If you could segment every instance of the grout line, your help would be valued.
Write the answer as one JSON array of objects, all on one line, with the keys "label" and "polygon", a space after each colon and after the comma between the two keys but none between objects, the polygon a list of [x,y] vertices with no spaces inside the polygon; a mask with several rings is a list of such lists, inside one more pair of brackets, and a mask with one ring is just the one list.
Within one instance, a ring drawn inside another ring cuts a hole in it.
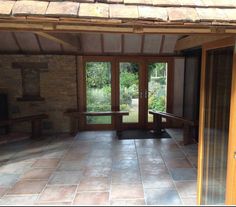
[{"label": "grout line", "polygon": [[143,178],[141,169],[139,159],[138,150],[137,149],[136,142],[134,139],[134,144],[137,158],[138,166],[139,166],[139,170],[141,182],[142,183],[143,193],[145,205],[147,205],[147,200],[146,199],[144,186],[143,182]]}]

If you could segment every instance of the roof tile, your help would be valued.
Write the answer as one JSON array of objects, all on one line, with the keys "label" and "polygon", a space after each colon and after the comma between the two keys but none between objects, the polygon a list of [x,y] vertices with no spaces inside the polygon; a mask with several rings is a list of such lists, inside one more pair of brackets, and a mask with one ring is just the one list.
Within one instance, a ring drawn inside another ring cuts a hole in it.
[{"label": "roof tile", "polygon": [[236,6],[236,1],[234,0],[201,0],[204,2],[205,6],[214,7],[230,7],[234,6],[232,7]]},{"label": "roof tile", "polygon": [[194,22],[199,20],[199,18],[198,13],[197,13],[195,8],[181,7],[168,7],[167,9],[170,21],[187,21]]},{"label": "roof tile", "polygon": [[179,0],[179,2],[180,2],[182,6],[189,6],[194,7],[199,6],[203,7],[201,6],[205,6],[205,3],[204,5],[203,0]]},{"label": "roof tile", "polygon": [[202,21],[227,21],[228,19],[226,15],[225,13],[224,15],[223,9],[213,8],[196,8],[196,10],[199,16],[199,19]]},{"label": "roof tile", "polygon": [[72,17],[77,16],[79,7],[79,3],[77,2],[64,1],[62,2],[50,2],[50,3],[46,12],[46,15],[49,16],[68,16]]},{"label": "roof tile", "polygon": [[46,11],[47,7],[49,3],[48,2],[38,1],[27,1],[23,0],[25,1],[17,1],[14,6],[12,11],[13,15],[44,15]]},{"label": "roof tile", "polygon": [[79,16],[82,17],[93,17],[108,18],[109,16],[109,8],[108,4],[100,3],[91,4],[89,3],[81,3],[80,5],[79,12]]},{"label": "roof tile", "polygon": [[166,6],[181,6],[181,2],[180,4],[179,0],[153,0],[153,5]]},{"label": "roof tile", "polygon": [[124,4],[132,4],[147,5],[153,5],[153,1],[151,0],[124,0]]},{"label": "roof tile", "polygon": [[109,3],[123,3],[123,0],[99,0],[97,1],[101,1]]},{"label": "roof tile", "polygon": [[122,18],[137,19],[138,17],[138,10],[137,6],[131,5],[133,6],[129,5],[124,6],[126,5],[116,4],[111,4],[110,7],[110,18]]},{"label": "roof tile", "polygon": [[1,6],[0,7],[0,13],[1,17],[3,15],[10,15],[11,13],[12,7],[14,6],[15,2],[16,1],[8,1],[3,0],[1,1],[0,2]]},{"label": "roof tile", "polygon": [[229,21],[236,21],[236,9],[224,9],[224,12],[227,16]]},{"label": "roof tile", "polygon": [[152,19],[162,21],[167,21],[168,17],[167,14],[167,10],[164,8],[159,7],[143,6],[138,6],[139,16],[139,18],[144,19]]}]

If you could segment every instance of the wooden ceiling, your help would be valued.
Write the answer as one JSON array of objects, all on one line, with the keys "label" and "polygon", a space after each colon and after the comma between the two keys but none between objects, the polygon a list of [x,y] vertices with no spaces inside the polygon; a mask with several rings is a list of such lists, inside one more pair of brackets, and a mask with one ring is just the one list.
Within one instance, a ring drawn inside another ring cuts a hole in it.
[{"label": "wooden ceiling", "polygon": [[114,54],[119,55],[135,54],[136,55],[171,55],[175,54],[175,49],[176,41],[182,37],[179,35],[141,34],[124,34],[106,33],[102,34],[96,33],[54,33],[38,32],[0,31],[0,53],[3,54],[70,54],[97,55],[110,55]]}]

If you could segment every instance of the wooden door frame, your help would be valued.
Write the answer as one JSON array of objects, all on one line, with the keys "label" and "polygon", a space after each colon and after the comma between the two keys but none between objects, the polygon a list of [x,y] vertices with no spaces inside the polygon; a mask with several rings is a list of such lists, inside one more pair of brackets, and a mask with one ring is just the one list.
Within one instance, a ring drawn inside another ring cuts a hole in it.
[{"label": "wooden door frame", "polygon": [[115,57],[116,63],[116,70],[117,70],[116,74],[118,78],[116,88],[116,93],[117,91],[116,97],[118,105],[118,110],[120,106],[119,101],[120,103],[120,82],[119,77],[120,70],[119,63],[122,62],[137,63],[139,66],[139,72],[138,70],[139,78],[139,122],[137,123],[122,123],[122,128],[125,129],[130,129],[135,128],[144,127],[144,121],[142,118],[143,113],[142,113],[144,110],[144,100],[142,96],[140,99],[140,93],[143,93],[144,89],[144,84],[141,83],[145,83],[145,69],[144,60],[143,58],[139,58],[132,56],[125,57],[121,56],[117,56]]},{"label": "wooden door frame", "polygon": [[[86,110],[86,87],[85,64],[87,62],[111,62],[112,78],[112,85],[111,83],[112,91],[111,97],[112,103],[112,110],[119,110],[119,96],[120,98],[119,89],[119,62],[126,62],[124,61],[137,63],[140,65],[140,69],[139,74],[142,80],[141,81],[144,85],[139,84],[139,90],[143,92],[148,83],[147,78],[147,67],[149,63],[162,62],[166,62],[168,63],[167,100],[167,111],[171,113],[173,109],[173,100],[174,78],[174,63],[175,57],[165,57],[141,56],[127,55],[126,57],[122,56],[78,56],[78,66],[77,71],[79,83],[78,84],[78,110],[81,112]],[[82,130],[110,130],[114,129],[115,125],[115,121],[116,120],[112,119],[112,124],[89,124],[89,125],[85,123],[86,119],[84,117],[81,121],[80,126]],[[140,99],[140,106],[145,113],[145,114],[139,113],[140,120],[144,120],[143,121],[138,125],[144,128],[152,128],[151,123],[148,124],[146,114],[148,109],[144,99]],[[138,124],[125,124],[124,128],[136,127],[137,129]],[[144,119],[140,117],[145,115]]]},{"label": "wooden door frame", "polygon": [[[206,52],[213,49],[222,48],[231,46],[235,46],[235,37],[231,37],[220,40],[215,41],[202,45],[202,54],[201,73],[200,96],[199,120],[199,132],[198,155],[198,165],[197,188],[197,204],[200,205],[202,198],[202,188],[203,168],[204,148],[203,150],[204,138],[204,122],[205,118],[204,114],[205,102],[205,83],[206,61]],[[232,173],[236,171],[236,166],[235,161],[233,158],[233,150],[235,152],[236,140],[232,139],[236,136],[236,120],[235,122],[236,116],[236,56],[234,51],[233,64],[233,68],[231,92],[230,115],[229,135],[228,152],[227,170],[226,187],[226,204],[232,204],[232,201],[236,201],[232,193],[233,186],[232,184],[233,180],[235,184],[236,175],[233,179]],[[235,189],[234,192],[235,194]]]},{"label": "wooden door frame", "polygon": [[[116,81],[115,76],[112,75],[113,72],[115,72],[115,64],[114,57],[106,56],[82,56],[80,60],[82,61],[79,68],[78,76],[79,76],[78,80],[80,80],[79,85],[78,83],[80,89],[79,92],[79,97],[80,95],[79,102],[79,112],[86,111],[86,74],[85,70],[86,68],[85,66],[86,62],[110,62],[111,64],[111,110],[114,110],[115,102],[115,93],[112,93],[112,91],[115,91],[115,87]],[[115,121],[113,116],[111,120],[112,120],[111,124],[86,124],[86,119],[85,117],[81,120],[80,127],[84,130],[111,130],[115,128]]]}]

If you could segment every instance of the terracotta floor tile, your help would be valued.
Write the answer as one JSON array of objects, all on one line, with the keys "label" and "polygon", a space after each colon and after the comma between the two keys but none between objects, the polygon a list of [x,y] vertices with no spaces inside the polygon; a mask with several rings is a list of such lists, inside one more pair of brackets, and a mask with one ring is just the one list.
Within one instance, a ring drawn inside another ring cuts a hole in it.
[{"label": "terracotta floor tile", "polygon": [[113,200],[118,199],[142,199],[144,198],[144,194],[142,185],[140,184],[124,184],[120,185],[112,185],[111,188],[111,197],[109,197]]},{"label": "terracotta floor tile", "polygon": [[29,205],[34,205],[38,197],[38,195],[27,195],[15,196],[11,196],[5,195],[7,196],[2,197],[2,199],[0,199],[0,205],[22,205],[20,206]]},{"label": "terracotta floor tile", "polygon": [[134,183],[141,183],[141,176],[139,170],[135,171],[136,170],[122,170],[118,171],[113,171],[112,174],[112,184]]},{"label": "terracotta floor tile", "polygon": [[130,160],[138,159],[137,157],[137,153],[135,152],[117,152],[119,153],[114,153],[112,154],[113,158],[113,161],[117,161],[126,159],[127,161],[127,159]]},{"label": "terracotta floor tile", "polygon": [[82,179],[78,187],[78,191],[105,191],[109,190],[110,186],[110,178],[98,177],[94,178],[90,177],[92,178],[86,178]]},{"label": "terracotta floor tile", "polygon": [[111,170],[112,172],[111,168],[106,168],[98,166],[96,167],[92,166],[94,167],[87,167],[84,172],[84,176],[87,177],[110,177],[111,175]]},{"label": "terracotta floor tile", "polygon": [[64,185],[68,184],[71,185],[75,185],[79,184],[79,183],[83,176],[83,172],[79,171],[56,171],[58,172],[54,172],[51,177],[48,184],[51,185]]},{"label": "terracotta floor tile", "polygon": [[20,161],[14,162],[10,161],[6,163],[5,163],[1,166],[0,167],[0,173],[18,174],[21,174],[28,170],[31,166],[33,164],[26,162]]},{"label": "terracotta floor tile", "polygon": [[186,205],[191,206],[189,205],[194,206],[192,205],[196,206],[197,204],[197,198],[195,197],[191,197],[193,198],[182,198],[182,201],[184,205]]},{"label": "terracotta floor tile", "polygon": [[176,169],[171,169],[170,171],[172,176],[175,181],[191,180],[196,180],[197,178],[197,174],[196,169],[192,168],[174,168]]},{"label": "terracotta floor tile", "polygon": [[112,158],[102,157],[98,158],[90,158],[87,163],[86,166],[94,166],[107,167],[111,167],[112,165]]},{"label": "terracotta floor tile", "polygon": [[45,168],[56,168],[58,166],[59,160],[60,159],[54,158],[50,158],[46,159],[40,159],[33,164],[32,167]]},{"label": "terracotta floor tile", "polygon": [[107,192],[79,192],[76,196],[74,200],[74,205],[105,205],[109,205],[109,193]]},{"label": "terracotta floor tile", "polygon": [[10,189],[8,188],[0,187],[0,199],[4,194],[5,196],[5,193]]},{"label": "terracotta floor tile", "polygon": [[64,161],[60,163],[58,168],[56,169],[59,171],[82,171],[86,168],[85,167],[86,162],[84,161]]},{"label": "terracotta floor tile", "polygon": [[53,171],[52,169],[45,169],[37,168],[33,168],[31,169],[22,175],[24,176],[21,177],[21,181],[23,179],[33,179],[44,180],[48,180],[51,175]]},{"label": "terracotta floor tile", "polygon": [[44,190],[39,198],[38,202],[42,202],[40,203],[47,202],[70,202],[73,200],[76,190],[76,186],[74,185],[72,186],[47,186]]},{"label": "terracotta floor tile", "polygon": [[18,182],[13,186],[13,188],[6,194],[10,195],[15,194],[37,194],[41,193],[41,192],[45,186],[47,182],[48,181],[34,180],[23,180]]},{"label": "terracotta floor tile", "polygon": [[195,181],[176,181],[175,184],[178,192],[181,197],[181,198],[192,197],[196,197],[197,195],[197,182]]},{"label": "terracotta floor tile", "polygon": [[151,176],[147,177],[143,177],[143,187],[146,189],[150,188],[154,188],[158,189],[159,188],[174,189],[174,184],[171,178],[169,177],[158,178],[158,176]]},{"label": "terracotta floor tile", "polygon": [[146,189],[145,192],[145,196],[147,204],[148,205],[181,205],[182,203],[180,198],[176,190],[162,189]]},{"label": "terracotta floor tile", "polygon": [[0,173],[0,187],[10,187],[14,185],[18,180],[20,176],[21,175],[16,174]]},{"label": "terracotta floor tile", "polygon": [[125,200],[111,200],[110,205],[115,206],[142,206],[146,205],[145,200],[143,199],[136,199],[132,200],[129,199]]},{"label": "terracotta floor tile", "polygon": [[192,166],[188,160],[186,159],[175,159],[171,160],[167,160],[166,163],[166,164],[169,169],[176,168],[192,168]]},{"label": "terracotta floor tile", "polygon": [[138,170],[139,168],[138,161],[136,160],[131,160],[127,159],[129,160],[123,159],[125,160],[121,160],[113,162],[112,169],[115,170]]}]

